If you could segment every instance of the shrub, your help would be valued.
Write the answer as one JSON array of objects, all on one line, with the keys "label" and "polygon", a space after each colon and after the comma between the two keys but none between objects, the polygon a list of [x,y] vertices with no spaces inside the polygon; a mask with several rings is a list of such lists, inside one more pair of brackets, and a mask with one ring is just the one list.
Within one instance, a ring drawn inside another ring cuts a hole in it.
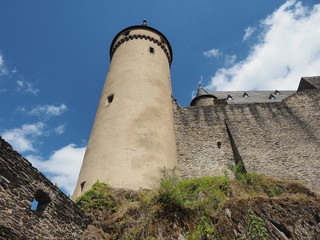
[{"label": "shrub", "polygon": [[219,234],[215,233],[214,225],[211,220],[207,217],[205,216],[201,216],[203,217],[200,217],[199,223],[197,226],[195,231],[191,234],[187,233],[187,239],[190,240],[200,240],[198,239],[205,240],[222,240],[221,236]]},{"label": "shrub", "polygon": [[254,214],[254,211],[251,209],[249,209],[246,216],[247,222],[247,237],[243,237],[237,240],[267,240],[269,239],[269,235],[266,227],[264,222],[261,218]]},{"label": "shrub", "polygon": [[158,189],[156,198],[161,205],[169,210],[176,211],[180,211],[180,212],[184,210],[184,197],[183,195],[178,188],[178,178],[174,170],[170,173],[165,170],[163,172],[163,177],[161,178],[160,185],[159,189]]},{"label": "shrub", "polygon": [[284,193],[284,189],[277,185],[278,184],[272,183],[267,183],[265,187],[267,189],[265,190],[267,195],[269,196],[267,197],[275,197],[280,196]]},{"label": "shrub", "polygon": [[115,199],[112,194],[108,191],[110,189],[109,185],[97,181],[92,187],[89,191],[86,192],[82,195],[76,200],[76,205],[77,203],[78,207],[84,211],[89,211],[93,209],[97,208],[101,209],[106,208],[110,210],[115,210]]},{"label": "shrub", "polygon": [[217,209],[223,201],[227,199],[227,196],[230,189],[229,184],[231,180],[227,177],[206,177],[198,178],[187,180],[179,180],[174,172],[170,174],[167,172],[165,172],[158,190],[158,201],[166,208],[176,211],[183,212],[189,210],[195,210],[200,212],[204,214],[211,212]]}]

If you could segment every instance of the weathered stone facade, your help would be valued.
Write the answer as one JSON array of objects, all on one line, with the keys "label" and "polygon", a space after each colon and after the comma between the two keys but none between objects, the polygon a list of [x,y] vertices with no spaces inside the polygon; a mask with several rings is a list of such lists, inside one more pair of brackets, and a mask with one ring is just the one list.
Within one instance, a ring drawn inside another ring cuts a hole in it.
[{"label": "weathered stone facade", "polygon": [[253,171],[280,178],[299,180],[315,190],[320,191],[320,171],[318,165],[320,161],[320,110],[320,90],[315,86],[319,86],[320,78],[302,78],[300,87],[296,93],[280,102],[243,104],[184,107],[175,106],[174,111],[176,126],[178,161],[182,176],[188,177],[214,175],[222,175],[228,168],[228,164],[242,161],[247,171]]},{"label": "weathered stone facade", "polygon": [[[144,23],[142,26],[134,26],[124,29],[115,37],[110,49],[110,59],[113,58],[92,131],[85,158],[73,198],[85,193],[98,180],[106,182],[115,187],[136,189],[141,188],[152,188],[159,183],[162,169],[177,166],[182,176],[187,178],[204,176],[221,175],[228,173],[230,164],[242,163],[247,171],[253,171],[280,178],[299,180],[315,190],[320,191],[320,171],[318,165],[320,161],[320,77],[302,78],[297,93],[281,94],[277,89],[274,93],[264,92],[239,92],[221,97],[224,93],[209,93],[204,90],[192,100],[191,107],[181,107],[174,103],[172,112],[170,68],[172,53],[170,44],[163,34]],[[90,221],[74,203],[7,143],[0,136],[0,239],[83,239],[95,231],[92,225],[88,227],[87,235],[81,236]],[[309,209],[318,216],[318,201]],[[311,222],[310,227],[319,223],[318,217],[315,222]],[[33,205],[38,205],[34,210]],[[317,227],[315,234],[319,232]]]},{"label": "weathered stone facade", "polygon": [[[89,220],[75,204],[72,200],[63,193],[55,186],[41,173],[36,169],[24,158],[18,153],[14,151],[10,145],[0,138],[0,239],[49,239],[79,239]],[[37,206],[33,211],[31,207],[34,200],[33,206]]]},{"label": "weathered stone facade", "polygon": [[174,113],[175,119],[178,159],[178,167],[181,175],[186,178],[214,175],[223,175],[228,168],[229,164],[233,163],[233,154],[230,143],[223,116],[214,112],[218,109],[226,107],[222,105],[220,106],[186,107],[181,107],[175,106]]}]

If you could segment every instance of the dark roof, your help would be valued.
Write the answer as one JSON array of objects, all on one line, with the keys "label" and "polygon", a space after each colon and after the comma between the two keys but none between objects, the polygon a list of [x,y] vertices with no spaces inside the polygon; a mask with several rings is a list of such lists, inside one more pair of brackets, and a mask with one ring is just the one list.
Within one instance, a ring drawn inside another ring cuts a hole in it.
[{"label": "dark roof", "polygon": [[320,76],[314,76],[312,77],[302,77],[297,91],[278,90],[256,91],[221,91],[209,92],[199,86],[198,91],[196,97],[192,100],[191,105],[198,99],[205,96],[211,96],[217,99],[226,99],[227,104],[242,104],[257,103],[261,103],[280,102],[292,95],[298,91],[310,89],[320,89]]},{"label": "dark roof", "polygon": [[315,76],[313,77],[302,77],[300,81],[299,88],[298,86],[298,91],[308,89],[320,89],[320,76]]},{"label": "dark roof", "polygon": [[[271,90],[267,91],[223,91],[209,92],[207,93],[217,97],[217,99],[227,99],[227,101],[228,104],[237,104],[258,103],[280,102],[291,95],[295,93],[297,91],[288,91],[276,90],[272,91]],[[226,98],[229,96],[233,97],[228,99]]]}]

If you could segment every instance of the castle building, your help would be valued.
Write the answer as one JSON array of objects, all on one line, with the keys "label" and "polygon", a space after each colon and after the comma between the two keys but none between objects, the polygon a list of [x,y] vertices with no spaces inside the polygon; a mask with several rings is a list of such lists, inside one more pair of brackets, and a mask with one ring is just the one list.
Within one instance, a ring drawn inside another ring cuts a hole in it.
[{"label": "castle building", "polygon": [[320,77],[302,77],[297,91],[258,91],[208,92],[199,85],[197,94],[188,107],[180,107],[172,97],[170,73],[170,67],[172,60],[172,50],[169,42],[164,35],[144,22],[142,25],[132,26],[121,31],[115,36],[110,47],[110,66],[99,104],[89,141],[73,197],[75,199],[90,188],[96,181],[105,182],[114,187],[131,189],[152,188],[158,184],[162,175],[161,170],[177,167],[181,176],[186,178],[226,174],[230,164],[242,163],[247,171],[253,171],[276,177],[299,180],[315,190],[320,190],[319,176],[320,146]]},{"label": "castle building", "polygon": [[177,161],[175,131],[171,96],[170,67],[172,60],[172,50],[169,42],[162,33],[144,24],[142,25],[128,27],[117,34],[110,47],[110,55],[111,63],[103,90],[90,137],[76,188],[73,195],[73,199],[90,188],[96,181],[105,182],[115,187],[132,189],[145,188],[151,188],[157,184],[161,176],[161,169],[174,167]]}]

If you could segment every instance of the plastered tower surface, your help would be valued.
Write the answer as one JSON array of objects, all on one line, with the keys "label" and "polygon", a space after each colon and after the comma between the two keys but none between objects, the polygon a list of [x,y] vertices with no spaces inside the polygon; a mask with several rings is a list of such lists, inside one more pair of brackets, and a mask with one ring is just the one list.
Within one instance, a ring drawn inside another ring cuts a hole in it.
[{"label": "plastered tower surface", "polygon": [[159,182],[162,168],[173,168],[176,164],[176,145],[171,95],[170,66],[172,59],[172,53],[170,44],[164,35],[156,30],[144,24],[137,26],[132,26],[121,31],[114,39],[110,48],[111,63],[105,83],[80,173],[73,197],[75,199],[90,188],[98,180],[109,184],[114,187],[131,189],[152,188]]}]

